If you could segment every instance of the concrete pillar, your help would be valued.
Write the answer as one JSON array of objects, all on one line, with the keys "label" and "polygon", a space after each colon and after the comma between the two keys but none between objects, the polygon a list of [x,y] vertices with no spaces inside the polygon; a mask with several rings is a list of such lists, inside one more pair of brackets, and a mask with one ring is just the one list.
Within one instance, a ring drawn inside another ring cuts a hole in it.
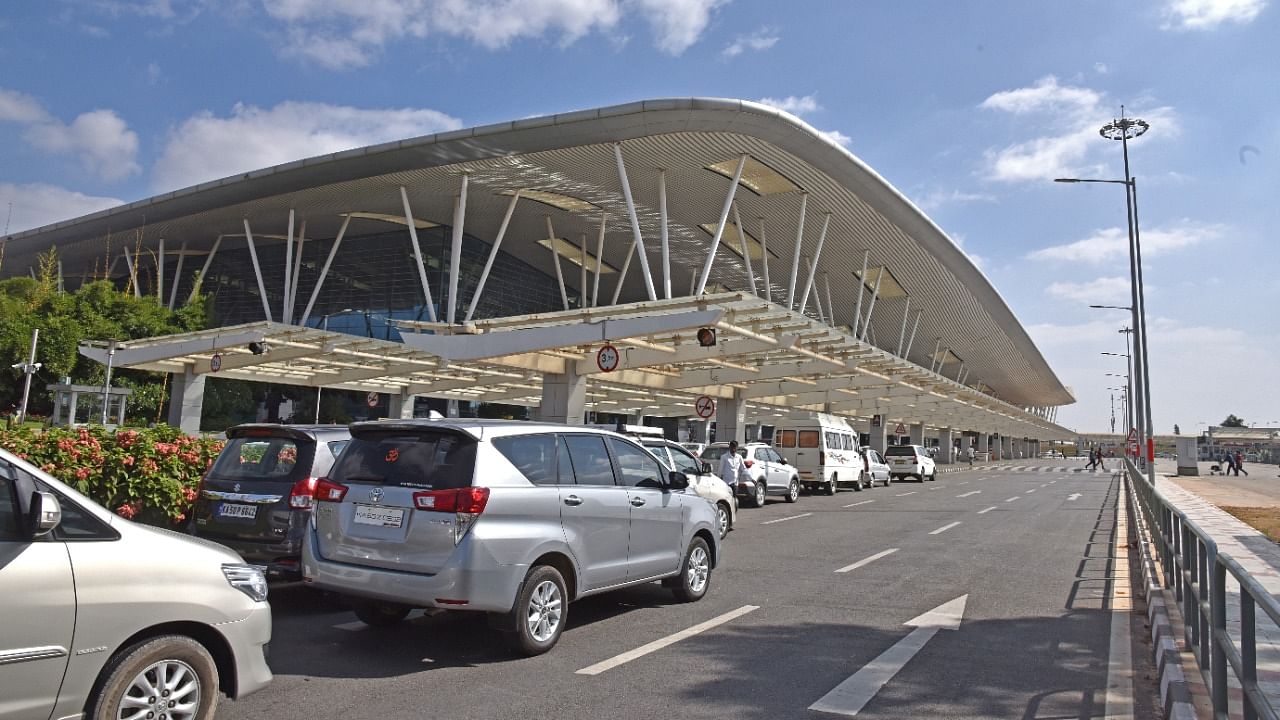
[{"label": "concrete pillar", "polygon": [[722,398],[717,401],[715,412],[717,442],[728,442],[736,439],[740,445],[746,441],[745,407],[746,401],[735,398]]},{"label": "concrete pillar", "polygon": [[977,436],[977,445],[975,449],[976,456],[980,458],[988,456],[983,455],[990,452],[989,435],[985,432],[980,431]]},{"label": "concrete pillar", "polygon": [[587,377],[578,375],[569,363],[569,368],[564,374],[546,374],[543,379],[542,398],[539,408],[539,420],[544,422],[577,425],[584,424]]},{"label": "concrete pillar", "polygon": [[924,423],[917,423],[909,426],[909,435],[911,444],[924,446]]},{"label": "concrete pillar", "polygon": [[1001,441],[1001,455],[1003,459],[1014,459],[1013,448],[1013,438],[1008,436],[1002,436]]},{"label": "concrete pillar", "polygon": [[193,435],[200,431],[200,426],[206,377],[204,374],[196,375],[188,366],[183,373],[171,373],[170,386],[170,403],[167,424],[178,427],[185,433]]},{"label": "concrete pillar", "polygon": [[1184,436],[1180,435],[1175,438],[1175,449],[1177,457],[1177,474],[1181,476],[1199,476],[1197,461],[1198,455],[1197,440],[1196,436]]},{"label": "concrete pillar", "polygon": [[644,425],[644,416],[643,411],[639,410],[630,415],[628,419],[628,424],[639,425]]},{"label": "concrete pillar", "polygon": [[689,441],[693,442],[710,443],[710,421],[697,419],[690,422],[690,434]]},{"label": "concrete pillar", "polygon": [[869,446],[882,455],[883,455],[887,447],[887,421],[883,415],[880,415],[880,423],[878,427],[873,423],[869,423]]},{"label": "concrete pillar", "polygon": [[953,432],[951,428],[940,428],[938,435],[939,450],[935,456],[935,462],[939,464],[951,464],[953,461]]},{"label": "concrete pillar", "polygon": [[414,416],[414,396],[409,394],[403,389],[400,393],[391,395],[389,401],[389,418],[394,419],[412,419]]},{"label": "concrete pillar", "polygon": [[[446,417],[451,418],[456,418],[460,417],[460,412],[459,401],[455,399],[448,399],[446,402]],[[412,408],[410,411],[410,417],[412,414]]]}]

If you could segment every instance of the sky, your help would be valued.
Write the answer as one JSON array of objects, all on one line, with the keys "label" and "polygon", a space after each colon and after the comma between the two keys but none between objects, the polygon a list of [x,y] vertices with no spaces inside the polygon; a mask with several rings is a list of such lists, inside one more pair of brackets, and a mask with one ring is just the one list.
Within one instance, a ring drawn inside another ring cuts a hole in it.
[{"label": "sky", "polygon": [[564,0],[13,0],[0,6],[0,217],[13,233],[224,176],[338,150],[452,129],[659,97],[715,96],[763,101],[798,115],[865,161],[937,222],[993,282],[1078,402],[1059,411],[1058,422],[1083,431],[1109,430],[1112,396],[1126,362],[1101,352],[1123,352],[1128,312],[1088,309],[1088,304],[1130,305],[1124,186],[1053,183],[1053,177],[1123,179],[1121,148],[1097,133],[1121,111],[1149,122],[1150,131],[1130,144],[1131,172],[1137,178],[1155,429],[1195,433],[1233,413],[1258,426],[1280,426],[1280,255],[1274,232],[1280,217],[1280,0],[1002,1]]}]

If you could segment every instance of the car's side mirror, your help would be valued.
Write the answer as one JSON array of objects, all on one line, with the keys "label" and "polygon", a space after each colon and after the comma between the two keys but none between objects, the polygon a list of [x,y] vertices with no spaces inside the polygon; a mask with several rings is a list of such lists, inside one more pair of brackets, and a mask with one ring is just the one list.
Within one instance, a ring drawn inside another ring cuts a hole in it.
[{"label": "car's side mirror", "polygon": [[702,473],[707,474],[711,474],[713,471],[711,463],[704,461],[701,465]]},{"label": "car's side mirror", "polygon": [[55,495],[50,492],[32,492],[28,523],[29,533],[32,538],[40,537],[50,532],[60,524],[62,514],[60,505]]},{"label": "car's side mirror", "polygon": [[679,490],[689,487],[689,482],[687,477],[682,471],[674,470],[669,472],[668,479],[668,488]]},{"label": "car's side mirror", "polygon": [[786,458],[780,456],[781,464],[785,465],[789,464]]}]

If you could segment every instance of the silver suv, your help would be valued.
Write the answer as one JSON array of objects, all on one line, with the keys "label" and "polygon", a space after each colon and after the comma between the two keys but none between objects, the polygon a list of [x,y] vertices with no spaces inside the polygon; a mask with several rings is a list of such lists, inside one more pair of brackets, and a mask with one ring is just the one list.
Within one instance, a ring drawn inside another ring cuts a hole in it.
[{"label": "silver suv", "polygon": [[126,521],[10,453],[0,449],[0,718],[212,718],[221,693],[238,698],[264,687],[272,678],[265,655],[272,628],[264,573],[221,545]]},{"label": "silver suv", "polygon": [[427,420],[359,423],[351,427],[352,438],[328,477],[317,482],[311,528],[304,543],[303,574],[311,585],[352,597],[358,619],[375,626],[394,626],[415,607],[484,611],[517,651],[531,655],[552,649],[566,624],[568,601],[621,587],[661,580],[682,601],[697,601],[707,592],[720,548],[713,505],[690,491],[684,473],[665,470],[648,451],[616,433],[583,427],[487,420]]}]

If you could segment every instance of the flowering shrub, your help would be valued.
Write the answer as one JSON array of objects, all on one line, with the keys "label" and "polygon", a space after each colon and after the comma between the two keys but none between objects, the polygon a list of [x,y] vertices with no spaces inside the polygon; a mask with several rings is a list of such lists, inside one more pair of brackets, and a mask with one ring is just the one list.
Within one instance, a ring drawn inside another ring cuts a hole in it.
[{"label": "flowering shrub", "polygon": [[178,428],[159,426],[153,429],[122,429],[115,432],[101,427],[55,428],[42,432],[23,427],[0,432],[0,446],[37,466],[125,518],[162,527],[181,525],[187,518],[196,496],[199,481],[223,447],[224,442],[184,435]]}]

